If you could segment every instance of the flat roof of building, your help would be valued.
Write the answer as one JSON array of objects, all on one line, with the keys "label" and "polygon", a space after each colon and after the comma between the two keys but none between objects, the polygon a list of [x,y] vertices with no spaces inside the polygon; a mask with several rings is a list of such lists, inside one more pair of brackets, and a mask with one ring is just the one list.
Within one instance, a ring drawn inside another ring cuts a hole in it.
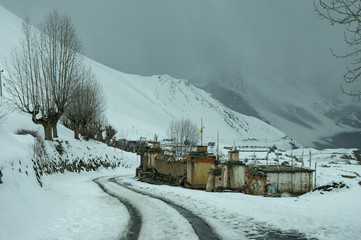
[{"label": "flat roof of building", "polygon": [[[276,166],[278,165],[259,165],[259,167],[261,167],[264,172],[311,172],[315,171],[313,169],[297,167],[292,168],[292,166],[287,166],[279,165],[279,167]],[[249,164],[248,166],[250,166]]]}]

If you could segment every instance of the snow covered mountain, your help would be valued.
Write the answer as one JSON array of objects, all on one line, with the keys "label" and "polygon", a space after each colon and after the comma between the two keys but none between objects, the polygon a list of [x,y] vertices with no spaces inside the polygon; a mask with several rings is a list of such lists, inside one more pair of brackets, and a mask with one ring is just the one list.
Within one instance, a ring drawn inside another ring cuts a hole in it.
[{"label": "snow covered mountain", "polygon": [[[213,94],[216,98],[228,107],[240,113],[259,118],[282,130],[305,146],[311,146],[316,148],[335,147],[356,147],[360,148],[360,142],[355,139],[359,139],[361,131],[361,110],[358,104],[347,103],[337,98],[329,98],[316,89],[314,83],[310,82],[301,81],[295,76],[291,76],[284,74],[277,74],[270,76],[258,77],[243,73],[239,70],[233,70],[205,80],[193,80],[194,84]],[[335,88],[335,93],[328,93],[336,95],[336,91],[341,91]]]},{"label": "snow covered mountain", "polygon": [[[128,139],[138,139],[142,136],[153,138],[156,133],[161,138],[165,138],[167,129],[173,118],[188,118],[195,123],[200,123],[202,118],[205,127],[204,136],[206,141],[215,141],[218,129],[220,134],[220,141],[225,144],[250,145],[263,145],[270,146],[275,145],[279,147],[288,149],[293,145],[299,144],[288,138],[286,134],[256,118],[243,115],[227,108],[207,92],[195,87],[186,80],[181,80],[165,75],[145,77],[123,73],[105,66],[92,60],[87,59],[103,89],[107,102],[107,110],[106,115],[109,121],[118,131],[118,137],[124,137]],[[21,20],[0,6],[0,31],[5,34],[7,38],[1,38],[1,58],[8,58],[11,48],[16,46],[21,36]]]}]

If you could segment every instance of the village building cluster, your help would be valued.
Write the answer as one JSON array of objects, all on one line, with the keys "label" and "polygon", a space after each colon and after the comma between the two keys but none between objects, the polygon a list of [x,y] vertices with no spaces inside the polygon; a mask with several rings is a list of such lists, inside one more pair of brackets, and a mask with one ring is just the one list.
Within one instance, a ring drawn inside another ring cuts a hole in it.
[{"label": "village building cluster", "polygon": [[262,165],[250,163],[240,159],[240,151],[235,148],[228,150],[228,161],[220,162],[216,155],[207,151],[207,146],[197,146],[196,152],[190,152],[187,156],[180,160],[173,159],[171,155],[167,155],[161,147],[159,142],[153,142],[152,146],[146,146],[138,154],[140,157],[140,165],[135,172],[139,180],[159,184],[163,184],[183,186],[187,188],[194,189],[205,190],[211,192],[232,191],[255,195],[275,196],[287,193],[294,195],[300,195],[313,190],[313,179],[314,169],[279,164],[275,165]]}]

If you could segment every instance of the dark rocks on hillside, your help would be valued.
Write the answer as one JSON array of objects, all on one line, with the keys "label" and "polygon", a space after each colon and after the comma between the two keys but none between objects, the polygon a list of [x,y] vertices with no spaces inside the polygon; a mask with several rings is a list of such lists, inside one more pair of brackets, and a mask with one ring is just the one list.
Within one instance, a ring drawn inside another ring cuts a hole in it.
[{"label": "dark rocks on hillside", "polygon": [[346,188],[344,187],[348,188],[350,187],[345,184],[345,183],[341,181],[342,182],[334,182],[334,181],[329,184],[323,185],[318,187],[312,190],[314,191],[312,192],[316,191],[327,192],[337,189]]}]

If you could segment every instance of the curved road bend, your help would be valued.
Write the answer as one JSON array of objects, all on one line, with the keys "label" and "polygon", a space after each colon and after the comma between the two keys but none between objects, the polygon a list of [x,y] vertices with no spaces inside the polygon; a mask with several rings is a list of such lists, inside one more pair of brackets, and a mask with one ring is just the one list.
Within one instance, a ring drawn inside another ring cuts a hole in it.
[{"label": "curved road bend", "polygon": [[178,211],[185,219],[187,219],[193,228],[196,234],[200,240],[215,240],[219,239],[213,231],[208,224],[207,224],[199,217],[195,215],[190,211],[182,207],[157,196],[139,191],[135,189],[131,188],[128,187],[127,184],[122,183],[116,180],[116,178],[112,178],[108,180],[108,181],[112,182],[120,186],[137,193],[143,195],[149,196],[149,197],[157,199],[167,204],[171,207]]},{"label": "curved road bend", "polygon": [[[157,197],[136,190],[128,187],[127,185],[119,182],[113,178],[107,179],[108,181],[128,190],[129,190],[138,194],[146,196],[159,200],[168,205],[180,213],[190,224],[194,230],[195,233],[200,240],[217,240],[219,239],[212,230],[203,220],[186,209]],[[127,200],[112,192],[107,190],[105,186],[107,185],[99,181],[99,178],[93,180],[104,192],[113,197],[119,200],[128,210],[130,214],[131,218],[128,229],[129,229],[125,239],[138,239],[142,224],[141,214],[140,216],[138,209],[134,206]]]},{"label": "curved road bend", "polygon": [[113,197],[119,200],[127,209],[130,215],[130,220],[128,224],[127,230],[126,237],[127,240],[136,240],[138,239],[142,223],[142,219],[141,216],[137,210],[137,209],[132,206],[128,201],[109,191],[105,188],[103,184],[99,182],[99,178],[93,180],[104,192]]}]

